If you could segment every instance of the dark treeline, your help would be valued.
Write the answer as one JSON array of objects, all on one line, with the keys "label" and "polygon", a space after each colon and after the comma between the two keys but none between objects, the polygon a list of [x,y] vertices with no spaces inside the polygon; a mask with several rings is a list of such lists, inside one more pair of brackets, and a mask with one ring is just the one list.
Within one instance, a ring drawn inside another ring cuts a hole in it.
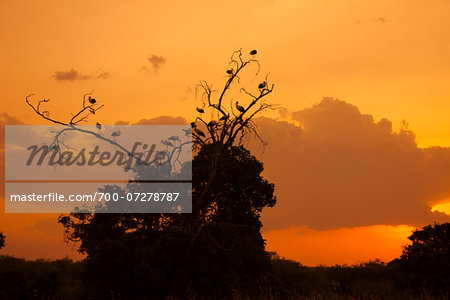
[{"label": "dark treeline", "polygon": [[[9,256],[0,256],[0,299],[151,299],[449,299],[450,295],[448,284],[449,277],[448,256],[437,264],[429,264],[423,260],[425,269],[411,267],[405,252],[403,256],[387,264],[377,260],[350,266],[329,266],[307,267],[297,262],[281,258],[275,253],[270,253],[272,276],[264,282],[259,283],[260,294],[250,296],[243,290],[236,290],[231,297],[204,297],[189,295],[188,289],[184,296],[180,295],[176,296],[168,293],[157,297],[150,295],[133,298],[119,295],[105,295],[101,297],[94,296],[85,281],[89,276],[86,272],[86,261],[74,262],[69,259],[53,260],[41,260],[29,261]],[[158,284],[158,282],[139,282],[144,285]],[[216,287],[223,288],[220,282],[215,282]],[[163,270],[155,270],[153,274],[160,274]],[[101,278],[106,282],[110,278]],[[132,278],[138,282],[139,278]]]},{"label": "dark treeline", "polygon": [[8,256],[0,256],[0,299],[82,299],[85,292],[82,287],[81,280],[81,276],[83,272],[83,262],[74,262],[70,259],[52,260],[41,260],[29,261],[19,258]]},{"label": "dark treeline", "polygon": [[[152,266],[134,266],[134,274],[129,272],[130,266],[119,267],[116,261],[111,261],[110,269],[116,271],[112,273],[103,266],[94,272],[92,262],[87,259],[76,263],[69,259],[29,261],[9,256],[0,256],[0,299],[166,299],[450,299],[450,223],[430,225],[414,232],[409,238],[413,242],[405,247],[402,256],[386,264],[377,260],[357,265],[306,267],[297,262],[281,258],[275,253],[266,253],[271,261],[264,279],[255,275],[253,280],[243,280],[247,286],[234,285],[231,291],[226,278],[235,276],[239,280],[241,275],[228,266],[220,267],[222,281],[214,281],[204,278],[198,287],[188,278],[178,282],[162,282],[166,280],[181,280],[179,277],[167,277],[166,271],[171,267],[167,260]],[[128,293],[130,289],[148,291],[137,295]],[[103,289],[98,286],[111,288],[110,292],[99,294]],[[186,266],[178,266],[181,271],[193,263],[186,261]],[[182,289],[170,289],[171,284],[178,284]],[[139,269],[145,270],[145,276],[137,274]],[[201,278],[201,274],[187,274],[185,275]],[[213,291],[213,294],[205,295],[206,291]],[[93,290],[93,281],[98,289]],[[205,271],[205,275],[216,276],[209,273]],[[129,289],[119,289],[125,286]],[[112,283],[117,287],[113,288]]]}]

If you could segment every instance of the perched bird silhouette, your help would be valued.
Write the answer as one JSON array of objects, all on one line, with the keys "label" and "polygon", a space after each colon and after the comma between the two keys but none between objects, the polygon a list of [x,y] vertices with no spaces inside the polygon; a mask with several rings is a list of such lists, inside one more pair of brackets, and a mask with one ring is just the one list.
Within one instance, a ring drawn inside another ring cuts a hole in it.
[{"label": "perched bird silhouette", "polygon": [[100,123],[97,122],[96,124],[96,128],[99,130],[101,130],[102,127]]},{"label": "perched bird silhouette", "polygon": [[172,136],[167,139],[174,142],[176,141],[180,141],[179,137],[177,136]]},{"label": "perched bird silhouette", "polygon": [[236,103],[236,109],[242,113],[246,112],[245,111],[245,108],[239,105],[237,100]]},{"label": "perched bird silhouette", "polygon": [[200,129],[194,128],[195,133],[199,136],[205,137],[205,134]]},{"label": "perched bird silhouette", "polygon": [[191,122],[191,124],[190,124],[192,128],[195,128],[196,126],[195,122]]},{"label": "perched bird silhouette", "polygon": [[196,109],[199,113],[203,114],[204,112],[205,111],[201,108],[199,108],[197,107]]},{"label": "perched bird silhouette", "polygon": [[211,121],[206,125],[209,127],[215,126],[218,125],[217,121],[211,120],[213,121]]},{"label": "perched bird silhouette", "polygon": [[267,85],[268,84],[264,81],[265,82],[260,83],[258,86],[259,89],[264,89]]},{"label": "perched bird silhouette", "polygon": [[252,50],[250,53],[250,55],[256,55],[257,54],[257,50]]},{"label": "perched bird silhouette", "polygon": [[232,73],[233,75],[234,71],[233,69],[228,69],[226,72],[226,73],[231,75]]},{"label": "perched bird silhouette", "polygon": [[188,128],[190,129],[182,129],[185,133],[186,136],[190,136],[188,135],[192,134],[192,128]]},{"label": "perched bird silhouette", "polygon": [[165,140],[161,140],[161,143],[165,145],[166,146],[174,147],[174,145],[169,141]]},{"label": "perched bird silhouette", "polygon": [[89,96],[88,100],[91,104],[95,104],[97,102],[96,99],[92,98],[90,97],[92,96]]},{"label": "perched bird silhouette", "polygon": [[120,130],[118,131],[116,131],[111,134],[111,135],[115,140],[115,138],[120,136],[121,134]]}]

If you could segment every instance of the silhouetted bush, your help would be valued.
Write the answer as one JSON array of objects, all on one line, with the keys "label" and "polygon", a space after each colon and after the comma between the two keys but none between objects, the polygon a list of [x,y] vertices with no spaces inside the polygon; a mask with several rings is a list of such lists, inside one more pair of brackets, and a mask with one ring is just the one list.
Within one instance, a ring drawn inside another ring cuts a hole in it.
[{"label": "silhouetted bush", "polygon": [[26,260],[9,256],[0,256],[0,299],[77,299],[81,299],[81,293],[80,276],[82,268],[82,263],[74,263],[69,259],[64,259],[52,261],[44,260],[26,261]]}]

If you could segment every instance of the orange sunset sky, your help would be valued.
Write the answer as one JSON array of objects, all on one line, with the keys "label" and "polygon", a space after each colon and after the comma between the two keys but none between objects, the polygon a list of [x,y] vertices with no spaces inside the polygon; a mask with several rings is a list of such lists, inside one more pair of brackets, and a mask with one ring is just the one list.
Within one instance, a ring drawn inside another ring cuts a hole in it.
[{"label": "orange sunset sky", "polygon": [[[269,143],[264,152],[253,140],[248,145],[265,164],[265,176],[276,185],[278,204],[262,213],[267,249],[306,265],[356,263],[377,258],[387,261],[399,256],[408,236],[415,227],[450,220],[450,20],[450,0],[386,0],[340,0],[166,1],[132,0],[62,1],[0,0],[0,79],[1,167],[4,168],[4,124],[48,124],[33,114],[24,101],[26,94],[35,93],[36,99],[51,98],[48,107],[54,118],[67,119],[79,106],[82,95],[93,90],[95,97],[106,106],[90,121],[111,124],[121,121],[145,124],[176,124],[192,121],[199,103],[194,94],[195,84],[203,78],[218,87],[225,82],[225,70],[231,53],[241,47],[245,53],[257,48],[262,74],[270,73],[269,78],[275,85],[274,93],[268,97],[267,102],[279,104],[283,109],[266,115],[257,120],[261,135]],[[59,258],[67,255],[77,259],[76,246],[64,244],[62,228],[56,224],[56,215],[4,214],[4,171],[1,171],[0,229],[7,237],[7,245],[0,253],[33,259],[38,257]],[[251,87],[259,83],[250,76],[246,85]]]}]

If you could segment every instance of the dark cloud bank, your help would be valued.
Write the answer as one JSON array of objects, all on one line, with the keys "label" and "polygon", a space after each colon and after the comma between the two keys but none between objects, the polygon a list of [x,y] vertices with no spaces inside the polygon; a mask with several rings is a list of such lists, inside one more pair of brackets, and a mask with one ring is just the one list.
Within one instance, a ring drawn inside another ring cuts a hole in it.
[{"label": "dark cloud bank", "polygon": [[257,120],[261,136],[270,143],[262,154],[261,147],[252,146],[265,165],[267,177],[276,184],[278,199],[276,207],[266,210],[264,218],[265,229],[278,229],[296,225],[305,225],[317,229],[328,229],[382,224],[393,225],[402,224],[419,225],[431,223],[435,221],[449,221],[450,217],[442,213],[434,213],[430,211],[429,203],[450,198],[450,148],[435,148],[421,149],[416,146],[414,134],[410,131],[393,132],[391,122],[385,119],[375,122],[371,115],[361,114],[356,106],[330,98],[324,98],[321,102],[312,107],[292,113],[292,118],[300,123],[301,127],[267,118],[261,118]]}]

